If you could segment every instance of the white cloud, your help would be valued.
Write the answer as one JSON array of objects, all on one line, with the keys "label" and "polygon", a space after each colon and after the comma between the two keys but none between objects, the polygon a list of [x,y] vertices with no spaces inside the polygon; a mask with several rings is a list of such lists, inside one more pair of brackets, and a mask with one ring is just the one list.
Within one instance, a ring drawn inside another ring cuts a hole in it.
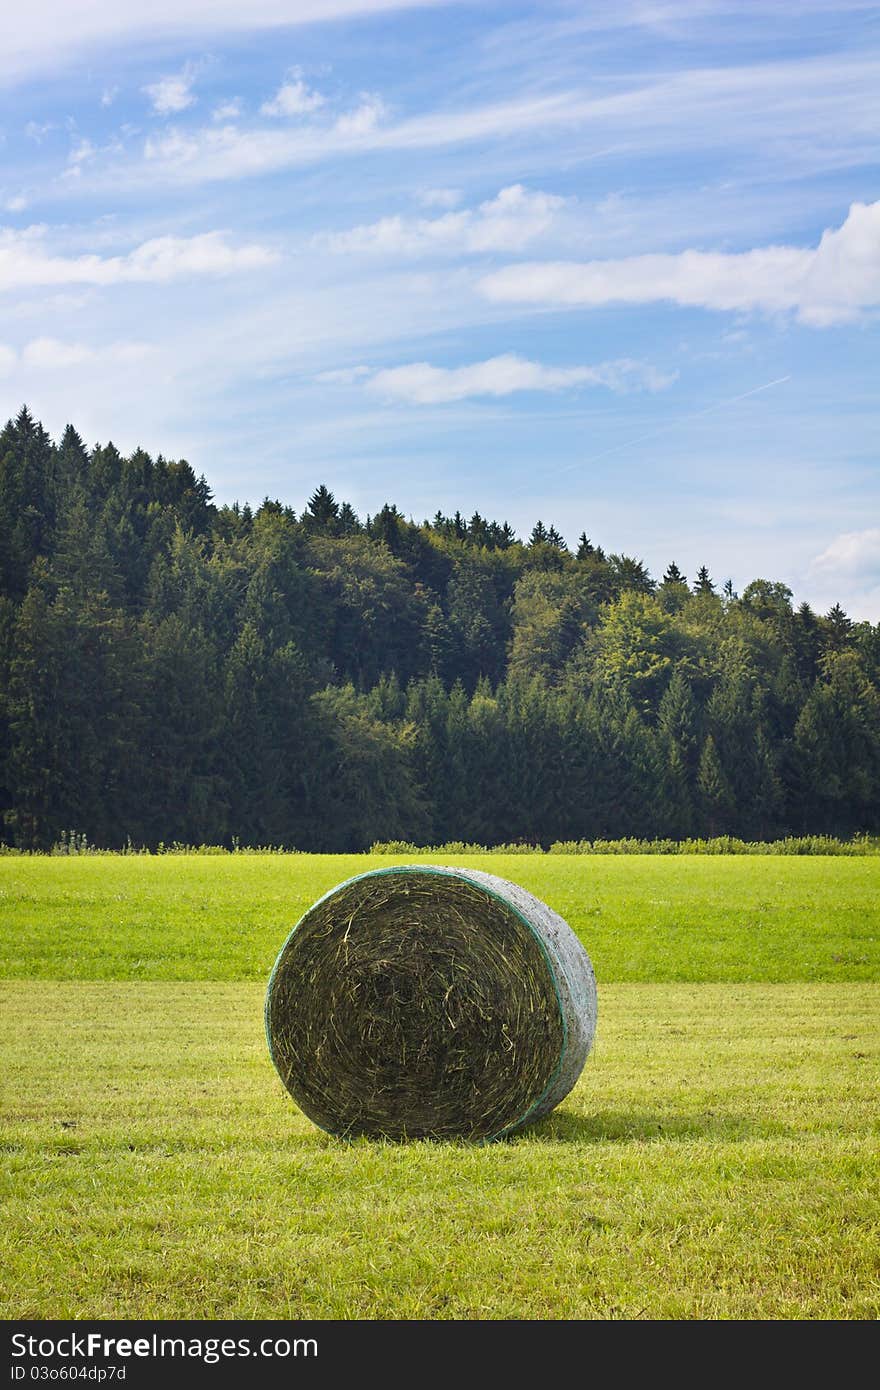
[{"label": "white cloud", "polygon": [[120,89],[118,85],[112,85],[103,89],[100,101],[101,106],[106,108],[112,105]]},{"label": "white cloud", "polygon": [[106,257],[90,254],[73,257],[53,254],[46,246],[46,228],[32,227],[22,231],[0,230],[0,290],[12,291],[39,285],[46,286],[73,283],[108,285],[127,282],[146,282],[161,283],[185,276],[206,274],[220,275],[263,268],[278,259],[275,253],[260,245],[229,246],[222,233],[212,232],[186,238],[167,236],[150,239],[125,255]]},{"label": "white cloud", "polygon": [[668,301],[681,305],[731,311],[794,312],[801,321],[818,326],[854,320],[862,311],[880,306],[880,201],[867,205],[854,202],[842,227],[824,232],[817,247],[771,246],[739,253],[714,253],[690,250],[675,254],[654,254],[580,263],[564,262],[529,263],[507,267],[484,278],[480,289],[492,301],[590,307],[616,302],[641,303]]},{"label": "white cloud", "polygon": [[347,17],[433,6],[449,0],[294,0],[207,0],[150,0],[149,4],[133,5],[114,0],[30,0],[26,6],[0,5],[0,67],[5,73],[19,75],[77,61],[83,52],[92,51],[98,46],[123,43],[131,50],[143,38],[162,36],[163,43],[200,34],[218,34],[290,28],[301,25],[328,22]]},{"label": "white cloud", "polygon": [[365,97],[359,107],[338,117],[331,125],[308,122],[246,130],[230,125],[215,124],[192,132],[175,129],[145,140],[143,166],[109,166],[97,182],[115,186],[139,187],[146,179],[152,187],[162,180],[173,184],[217,180],[266,173],[294,165],[313,163],[333,154],[375,147],[384,134],[379,126],[386,109],[379,97]]},{"label": "white cloud", "polygon": [[359,365],[350,367],[328,370],[317,374],[315,379],[320,382],[328,384],[351,384],[373,374],[372,369],[365,365]]},{"label": "white cloud", "polygon": [[319,92],[309,89],[298,68],[294,68],[288,73],[286,81],[281,85],[273,98],[262,104],[260,109],[262,114],[272,117],[282,117],[306,114],[316,110],[325,104],[326,98]]},{"label": "white cloud", "polygon": [[27,199],[23,194],[14,195],[5,200],[4,209],[10,212],[18,212],[24,210],[28,205]]},{"label": "white cloud", "polygon": [[197,64],[187,63],[179,73],[167,75],[156,82],[142,88],[150,98],[155,112],[160,115],[176,114],[193,105],[197,99],[191,90],[199,71]]},{"label": "white cloud", "polygon": [[456,368],[439,368],[425,362],[414,363],[375,372],[367,383],[369,390],[386,397],[418,404],[441,404],[482,396],[501,397],[524,391],[556,391],[583,386],[603,386],[615,391],[634,389],[658,390],[672,383],[676,374],[664,374],[649,365],[625,359],[590,366],[552,367],[511,354],[505,354],[483,361]]},{"label": "white cloud", "polygon": [[564,99],[544,98],[468,112],[389,122],[387,109],[380,96],[364,94],[359,105],[330,123],[301,122],[244,129],[215,122],[186,132],[174,129],[145,139],[142,162],[109,162],[99,175],[93,176],[90,186],[137,188],[148,185],[225,181],[275,172],[362,150],[425,149],[507,135],[564,120],[568,124],[571,113]]},{"label": "white cloud", "polygon": [[518,250],[548,230],[567,199],[541,192],[531,192],[518,184],[502,189],[495,198],[484,202],[475,209],[463,209],[431,219],[410,219],[394,216],[325,237],[322,241],[334,251],[345,253],[368,252],[389,255],[422,255],[439,252],[464,251],[477,252]]},{"label": "white cloud", "polygon": [[48,133],[57,128],[56,123],[51,121],[42,123],[31,120],[25,125],[24,130],[26,137],[39,144],[43,141]]},{"label": "white cloud", "polygon": [[880,72],[880,59],[869,57],[819,58],[721,68],[693,69],[667,75],[621,80],[608,89],[560,90],[544,95],[520,94],[506,101],[455,109],[445,108],[391,122],[379,99],[367,97],[356,110],[323,127],[299,122],[289,126],[221,132],[210,125],[169,142],[150,141],[145,148],[146,163],[107,168],[106,183],[114,186],[235,179],[295,167],[363,148],[382,150],[431,150],[504,139],[541,140],[558,130],[571,159],[630,147],[641,156],[673,150],[677,159],[695,150],[749,151],[750,168],[779,177],[780,165],[788,178],[811,170],[838,169],[874,162],[880,127],[875,98]]},{"label": "white cloud", "polygon": [[95,147],[89,139],[85,138],[80,138],[72,148],[68,156],[68,166],[77,166],[94,157],[97,152]]},{"label": "white cloud", "polygon": [[377,129],[387,114],[387,109],[381,98],[375,94],[363,93],[361,99],[360,105],[351,111],[340,116],[335,123],[334,131],[341,136],[357,138],[367,136]]},{"label": "white cloud", "polygon": [[852,617],[876,622],[880,620],[880,526],[838,534],[821,553],[812,560],[805,575],[803,587],[814,607],[824,612],[839,601]]},{"label": "white cloud", "polygon": [[451,188],[435,188],[425,190],[418,195],[418,200],[424,207],[438,207],[448,209],[456,207],[462,200],[462,190]]},{"label": "white cloud", "polygon": [[43,369],[61,369],[78,365],[94,357],[94,351],[80,343],[66,343],[50,337],[44,337],[33,340],[26,345],[22,353],[22,361],[25,366]]},{"label": "white cloud", "polygon": [[212,119],[215,121],[224,121],[237,119],[241,115],[242,105],[239,98],[233,98],[220,103],[212,110]]},{"label": "white cloud", "polygon": [[[136,342],[115,342],[100,348],[94,348],[80,342],[64,341],[51,337],[41,337],[30,341],[22,349],[20,360],[23,368],[41,371],[68,370],[82,365],[109,362],[115,365],[140,361],[150,353],[148,344]],[[8,373],[19,360],[14,350],[5,346],[0,346],[0,372]]]},{"label": "white cloud", "polygon": [[880,527],[839,534],[821,554],[814,559],[810,568],[814,574],[855,579],[874,578],[880,583]]}]

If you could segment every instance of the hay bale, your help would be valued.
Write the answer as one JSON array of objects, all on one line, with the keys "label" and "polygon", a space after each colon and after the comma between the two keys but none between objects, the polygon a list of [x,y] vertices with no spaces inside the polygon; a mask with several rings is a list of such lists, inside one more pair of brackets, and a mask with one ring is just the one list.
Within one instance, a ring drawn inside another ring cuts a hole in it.
[{"label": "hay bale", "polygon": [[417,865],[371,871],[339,885],[308,909],[283,946],[270,979],[266,1003],[266,1030],[271,1056],[283,1082],[301,1109],[322,1129],[344,1136],[493,1139],[548,1112],[570,1091],[580,1075],[592,1041],[596,1016],[596,984],[588,955],[563,919],[521,887],[477,870]]}]

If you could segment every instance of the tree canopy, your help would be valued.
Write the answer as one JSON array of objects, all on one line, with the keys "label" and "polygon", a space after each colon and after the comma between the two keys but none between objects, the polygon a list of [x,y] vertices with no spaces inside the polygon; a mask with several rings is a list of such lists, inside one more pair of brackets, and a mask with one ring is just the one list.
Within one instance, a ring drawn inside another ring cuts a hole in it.
[{"label": "tree canopy", "polygon": [[465,509],[417,523],[390,502],[366,519],[320,483],[299,510],[278,500],[216,506],[208,483],[185,462],[85,444],[71,426],[56,444],[25,409],[0,432],[0,814],[6,843],[43,849],[71,830],[107,847],[164,842],[274,844],[318,850],[360,850],[376,839],[500,842],[728,833],[763,839],[790,832],[843,834],[880,828],[880,627],[852,621],[839,605],[819,616],[779,581],[757,578],[737,597],[729,581],[720,588],[704,564],[691,584],[671,558],[659,584],[637,557],[606,551],[582,532],[573,554],[554,525],[539,519],[524,542],[508,524]]}]

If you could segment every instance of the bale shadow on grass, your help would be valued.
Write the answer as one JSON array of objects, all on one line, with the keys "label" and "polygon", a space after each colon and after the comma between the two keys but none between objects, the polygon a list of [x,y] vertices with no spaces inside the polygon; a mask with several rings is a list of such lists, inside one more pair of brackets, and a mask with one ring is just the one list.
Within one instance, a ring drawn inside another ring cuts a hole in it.
[{"label": "bale shadow on grass", "polygon": [[565,1109],[555,1111],[545,1118],[507,1137],[507,1142],[513,1143],[529,1139],[553,1143],[627,1143],[707,1141],[730,1142],[787,1135],[792,1132],[789,1127],[771,1118],[711,1111],[688,1114],[669,1114],[635,1111],[598,1111],[592,1114],[581,1114]]}]

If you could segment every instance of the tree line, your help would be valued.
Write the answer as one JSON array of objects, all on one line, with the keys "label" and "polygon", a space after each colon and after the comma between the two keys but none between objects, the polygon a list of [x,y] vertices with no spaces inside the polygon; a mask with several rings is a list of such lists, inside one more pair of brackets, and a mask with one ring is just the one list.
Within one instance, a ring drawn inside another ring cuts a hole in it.
[{"label": "tree line", "polygon": [[167,843],[273,845],[330,851],[361,850],[376,840],[514,842],[733,835],[754,840],[793,834],[849,834],[880,829],[880,627],[851,621],[839,605],[820,616],[780,582],[756,578],[740,595],[702,568],[690,579],[672,562],[658,582],[635,557],[605,551],[583,534],[572,552],[554,526],[539,520],[525,541],[506,523],[458,513],[415,523],[391,504],[365,519],[320,485],[302,512],[267,497],[259,507],[214,504],[208,483],[185,462],[85,444],[72,426],[56,444],[24,408],[0,433],[0,812],[5,843],[45,849],[73,831],[105,847]]}]

